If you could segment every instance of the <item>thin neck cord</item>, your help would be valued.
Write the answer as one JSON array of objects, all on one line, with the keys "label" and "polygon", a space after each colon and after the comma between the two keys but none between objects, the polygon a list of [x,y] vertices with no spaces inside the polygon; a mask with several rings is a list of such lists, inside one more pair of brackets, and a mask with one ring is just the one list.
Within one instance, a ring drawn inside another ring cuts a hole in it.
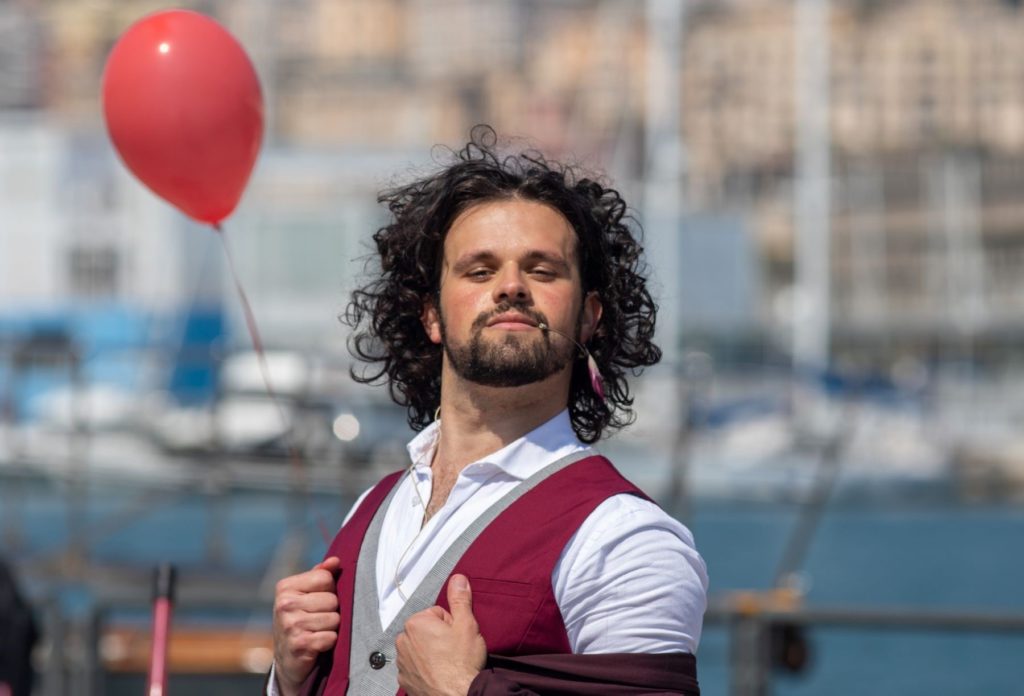
[{"label": "thin neck cord", "polygon": [[[406,557],[420,536],[425,526],[425,522],[423,522],[413,538],[401,554],[395,567],[393,580],[397,591],[403,602],[407,602],[408,598],[402,590],[400,576],[400,572]],[[433,456],[437,449],[437,443],[436,441],[434,447],[417,461],[410,464],[407,471],[414,490],[425,516],[427,509],[427,504],[420,491],[416,479],[415,470],[416,466],[423,464],[427,455]]]}]

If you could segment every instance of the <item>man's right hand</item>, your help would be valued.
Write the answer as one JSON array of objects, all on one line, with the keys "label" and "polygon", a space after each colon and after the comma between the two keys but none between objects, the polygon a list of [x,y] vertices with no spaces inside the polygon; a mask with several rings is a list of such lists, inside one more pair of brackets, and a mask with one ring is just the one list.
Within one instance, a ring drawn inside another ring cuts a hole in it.
[{"label": "man's right hand", "polygon": [[340,619],[334,578],[340,564],[338,557],[329,557],[308,571],[282,579],[276,586],[273,616],[274,670],[278,688],[283,696],[292,696],[299,693],[302,685],[311,672],[318,655],[333,648],[337,640]]}]

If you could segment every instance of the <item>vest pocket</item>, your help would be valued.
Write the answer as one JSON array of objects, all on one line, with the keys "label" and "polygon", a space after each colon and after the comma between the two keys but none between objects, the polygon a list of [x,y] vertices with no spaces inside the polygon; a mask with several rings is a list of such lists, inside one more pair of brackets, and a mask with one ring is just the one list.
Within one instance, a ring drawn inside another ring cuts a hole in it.
[{"label": "vest pocket", "polygon": [[531,597],[534,593],[534,587],[531,583],[479,577],[470,577],[469,579],[472,595],[487,594],[501,595],[509,597]]},{"label": "vest pocket", "polygon": [[516,654],[516,648],[522,641],[536,614],[543,595],[533,583],[470,576],[470,585],[473,596],[473,612],[489,651],[501,654]]}]

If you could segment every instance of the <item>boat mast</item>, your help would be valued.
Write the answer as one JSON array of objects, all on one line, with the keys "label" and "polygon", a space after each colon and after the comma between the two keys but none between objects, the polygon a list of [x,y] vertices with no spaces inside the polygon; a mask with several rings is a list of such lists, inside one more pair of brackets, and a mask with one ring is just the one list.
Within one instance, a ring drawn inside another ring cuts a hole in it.
[{"label": "boat mast", "polygon": [[831,172],[829,97],[830,53],[830,0],[795,0],[794,28],[795,38],[795,104],[796,122],[794,279],[793,344],[793,368],[824,369],[829,363],[830,303]]},{"label": "boat mast", "polygon": [[646,7],[647,26],[644,143],[645,174],[643,200],[648,238],[648,259],[655,268],[661,291],[658,315],[658,333],[665,363],[676,368],[679,362],[680,328],[680,281],[678,275],[679,227],[684,208],[683,201],[684,150],[681,138],[681,105],[680,72],[682,63],[681,44],[685,18],[685,3],[678,0],[647,0]]}]

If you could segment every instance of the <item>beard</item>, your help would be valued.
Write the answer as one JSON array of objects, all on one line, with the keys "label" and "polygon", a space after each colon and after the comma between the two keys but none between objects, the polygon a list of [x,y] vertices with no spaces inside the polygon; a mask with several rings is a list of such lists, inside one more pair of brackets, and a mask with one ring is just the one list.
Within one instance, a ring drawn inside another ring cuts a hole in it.
[{"label": "beard", "polygon": [[[538,323],[548,323],[543,314],[531,309],[505,304],[479,316],[473,321],[469,342],[460,344],[448,339],[443,313],[439,315],[443,348],[456,374],[470,382],[491,387],[517,387],[541,381],[562,370],[571,362],[575,348],[570,341],[557,340],[557,347],[551,340],[553,333],[540,330],[525,332],[507,332],[502,338],[490,339],[484,338],[484,330],[491,318],[505,312],[515,311]],[[582,319],[582,311],[574,333],[578,334]]]}]

